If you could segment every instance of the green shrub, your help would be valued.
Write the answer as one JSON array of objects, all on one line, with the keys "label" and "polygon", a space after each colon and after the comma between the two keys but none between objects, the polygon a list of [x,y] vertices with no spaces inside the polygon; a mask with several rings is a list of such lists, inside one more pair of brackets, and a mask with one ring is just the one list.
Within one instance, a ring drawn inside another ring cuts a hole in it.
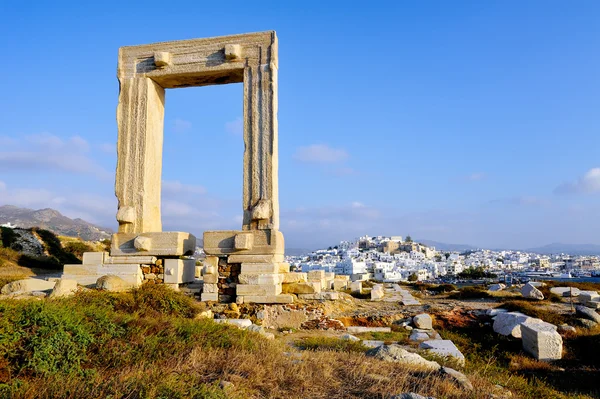
[{"label": "green shrub", "polygon": [[17,262],[21,266],[31,268],[45,269],[54,270],[58,270],[62,269],[62,266],[58,259],[52,256],[35,256],[31,255],[21,254]]},{"label": "green shrub", "polygon": [[13,247],[12,246],[15,242],[17,238],[17,236],[13,229],[6,227],[0,227],[0,239],[1,237],[0,244],[4,247],[9,248]]},{"label": "green shrub", "polygon": [[92,252],[93,248],[84,242],[82,241],[71,241],[67,243],[66,243],[63,250],[74,255],[79,259],[82,259],[84,251],[85,252]]},{"label": "green shrub", "polygon": [[33,228],[32,231],[38,234],[43,241],[45,248],[49,254],[57,259],[60,264],[76,264],[81,262],[73,253],[66,252],[62,246],[62,244],[56,235],[52,232],[48,230]]}]

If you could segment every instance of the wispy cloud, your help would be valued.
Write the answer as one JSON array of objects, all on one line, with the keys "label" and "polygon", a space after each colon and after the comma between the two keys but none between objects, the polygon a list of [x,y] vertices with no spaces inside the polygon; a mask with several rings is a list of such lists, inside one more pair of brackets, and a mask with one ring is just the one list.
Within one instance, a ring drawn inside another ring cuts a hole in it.
[{"label": "wispy cloud", "polygon": [[600,168],[592,168],[574,182],[567,182],[560,185],[555,188],[554,193],[557,194],[565,194],[588,193],[593,193],[600,192]]},{"label": "wispy cloud", "polygon": [[74,136],[64,139],[50,133],[43,133],[26,136],[20,139],[10,139],[10,145],[1,146],[5,151],[0,151],[0,171],[13,172],[22,170],[35,171],[62,171],[80,174],[92,174],[103,179],[112,176],[88,154],[90,146],[86,140],[79,136]]},{"label": "wispy cloud", "polygon": [[172,130],[177,133],[182,133],[187,131],[191,129],[193,124],[189,121],[180,118],[176,118],[173,122],[172,126]]},{"label": "wispy cloud", "polygon": [[230,121],[225,123],[225,131],[228,133],[236,135],[242,135],[243,133],[243,121],[241,117],[239,117],[232,121]]},{"label": "wispy cloud", "polygon": [[506,205],[519,206],[546,206],[551,203],[546,199],[541,198],[533,196],[523,195],[525,196],[519,196],[496,199],[489,201],[490,204]]},{"label": "wispy cloud", "polygon": [[101,151],[108,154],[112,154],[116,155],[116,144],[114,143],[103,143],[98,146],[98,147],[100,150]]},{"label": "wispy cloud", "polygon": [[293,156],[294,159],[306,163],[319,163],[323,164],[328,163],[337,163],[342,162],[349,158],[349,154],[343,149],[329,147],[327,144],[314,144],[312,145],[299,147]]},{"label": "wispy cloud", "polygon": [[162,183],[162,189],[163,193],[168,194],[166,195],[173,194],[189,193],[194,194],[205,194],[206,192],[205,187],[198,185],[194,185],[184,184],[179,181],[175,181],[163,180]]}]

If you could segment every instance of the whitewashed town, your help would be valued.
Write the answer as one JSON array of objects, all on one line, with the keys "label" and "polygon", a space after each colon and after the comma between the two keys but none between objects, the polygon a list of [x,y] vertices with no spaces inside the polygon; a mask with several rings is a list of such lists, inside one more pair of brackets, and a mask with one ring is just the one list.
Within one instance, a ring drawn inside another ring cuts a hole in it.
[{"label": "whitewashed town", "polygon": [[444,251],[413,241],[409,235],[405,238],[398,236],[374,236],[364,235],[352,241],[342,241],[335,246],[317,250],[302,256],[290,256],[286,259],[297,271],[308,272],[315,270],[321,270],[341,275],[350,275],[352,281],[371,279],[384,282],[450,280],[457,278],[466,271],[477,269],[501,279],[507,276],[525,279],[542,278],[568,278],[600,276],[600,258],[596,256],[574,256],[567,254],[544,255],[520,251],[479,249],[462,252]]}]

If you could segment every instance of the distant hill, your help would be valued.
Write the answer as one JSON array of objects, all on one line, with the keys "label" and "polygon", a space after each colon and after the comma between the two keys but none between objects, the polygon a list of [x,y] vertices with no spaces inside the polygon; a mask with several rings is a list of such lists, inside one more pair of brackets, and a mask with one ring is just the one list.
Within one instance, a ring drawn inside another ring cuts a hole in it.
[{"label": "distant hill", "polygon": [[56,234],[73,237],[79,237],[86,241],[97,241],[109,238],[113,232],[111,229],[100,227],[80,219],[71,219],[63,215],[59,212],[53,209],[48,208],[37,210],[22,208],[10,205],[0,206],[0,225],[8,223],[23,228],[28,228],[37,227],[52,231]]},{"label": "distant hill", "polygon": [[573,244],[554,243],[543,246],[534,248],[530,248],[525,250],[527,252],[532,252],[542,254],[555,254],[564,253],[574,255],[600,255],[600,245],[592,244]]},{"label": "distant hill", "polygon": [[425,245],[434,247],[440,251],[453,251],[462,252],[470,250],[475,250],[478,248],[473,246],[464,244],[450,244],[444,243],[428,240],[419,239],[414,241]]}]

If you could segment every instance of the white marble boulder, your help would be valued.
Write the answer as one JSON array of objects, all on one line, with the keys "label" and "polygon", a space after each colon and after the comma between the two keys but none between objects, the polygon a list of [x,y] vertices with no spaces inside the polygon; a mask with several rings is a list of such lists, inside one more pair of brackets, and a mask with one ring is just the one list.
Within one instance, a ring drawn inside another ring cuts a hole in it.
[{"label": "white marble boulder", "polygon": [[534,323],[525,323],[521,325],[522,343],[523,349],[535,358],[539,360],[546,361],[558,360],[562,358],[562,351],[563,345],[562,338],[557,331],[557,326],[542,321]]},{"label": "white marble boulder", "polygon": [[541,300],[545,299],[543,293],[530,283],[526,283],[521,290],[521,294],[526,298],[537,299],[537,300]]}]

